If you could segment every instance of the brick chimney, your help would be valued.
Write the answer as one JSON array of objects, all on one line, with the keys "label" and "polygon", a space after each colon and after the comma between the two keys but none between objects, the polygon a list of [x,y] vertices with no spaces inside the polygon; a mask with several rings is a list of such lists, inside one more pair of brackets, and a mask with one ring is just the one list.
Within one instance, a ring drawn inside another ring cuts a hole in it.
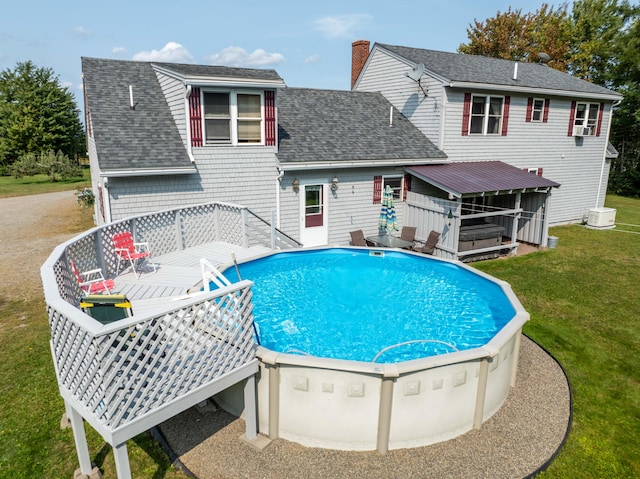
[{"label": "brick chimney", "polygon": [[351,84],[352,89],[359,75],[365,64],[369,54],[370,41],[366,40],[359,40],[352,43],[352,63]]}]

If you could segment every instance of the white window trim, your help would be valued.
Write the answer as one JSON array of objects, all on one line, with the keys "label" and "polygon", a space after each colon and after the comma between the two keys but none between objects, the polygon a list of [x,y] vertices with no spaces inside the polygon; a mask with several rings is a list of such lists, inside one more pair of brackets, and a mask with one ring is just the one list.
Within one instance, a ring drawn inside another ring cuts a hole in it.
[{"label": "white window trim", "polygon": [[[505,95],[477,94],[472,94],[469,116],[469,123],[468,127],[469,135],[498,136],[502,135],[502,127],[504,119],[504,113]],[[477,133],[473,132],[471,127],[473,118],[479,116],[473,114],[474,97],[485,97],[485,107],[483,116],[482,131],[481,133]],[[488,131],[490,104],[492,98],[497,98],[501,99],[500,121],[496,133],[488,133]]]},{"label": "white window trim", "polygon": [[382,175],[382,193],[384,196],[384,191],[386,188],[386,181],[389,179],[400,179],[400,185],[397,198],[394,190],[394,201],[401,202],[403,201],[404,184],[405,180],[405,176],[401,174],[402,175]]},{"label": "white window trim", "polygon": [[[589,128],[589,136],[595,136],[596,134],[599,116],[600,114],[600,104],[591,102],[576,102],[575,117],[573,126],[575,131],[575,127],[584,128]],[[578,119],[578,111],[580,105],[585,105],[585,119]],[[589,119],[589,113],[592,106],[595,106],[596,110],[596,115],[591,125]]]},{"label": "white window trim", "polygon": [[[533,98],[532,108],[531,113],[531,122],[538,123],[542,123],[544,119],[545,102],[545,98]],[[536,110],[535,106],[537,102],[541,102],[541,108],[540,110]],[[539,111],[540,115],[539,119],[535,119],[535,111]]]},{"label": "white window trim", "polygon": [[[264,131],[265,115],[265,108],[264,91],[260,90],[246,90],[224,89],[208,89],[201,90],[201,104],[203,109],[201,123],[202,121],[203,141],[205,146],[261,146],[265,145],[265,135]],[[230,134],[230,142],[208,142],[206,128],[206,115],[204,111],[204,107],[205,103],[204,98],[205,93],[225,93],[229,94]],[[260,142],[238,143],[238,121],[237,94],[260,95]]]}]

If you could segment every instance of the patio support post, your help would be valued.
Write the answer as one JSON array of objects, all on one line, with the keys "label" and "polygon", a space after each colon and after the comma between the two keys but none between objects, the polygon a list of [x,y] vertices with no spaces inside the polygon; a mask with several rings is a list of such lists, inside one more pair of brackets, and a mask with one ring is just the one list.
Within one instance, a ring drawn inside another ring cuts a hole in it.
[{"label": "patio support post", "polygon": [[[519,210],[515,215],[512,226],[511,239],[511,243],[513,244],[517,242],[517,234],[522,214],[521,211],[521,200],[522,194],[517,192],[515,202],[514,209]],[[517,246],[514,246],[511,251],[512,254],[517,254]]]},{"label": "patio support post", "polygon": [[246,438],[249,440],[254,440],[257,435],[257,422],[256,399],[256,388],[255,375],[250,375],[245,382],[244,390],[245,418]]},{"label": "patio support post", "polygon": [[279,391],[280,379],[279,366],[275,365],[268,365],[269,373],[269,439],[275,439],[279,438]]},{"label": "patio support post", "polygon": [[483,417],[485,400],[488,381],[489,365],[490,358],[486,357],[481,359],[478,383],[477,393],[473,426],[474,429],[481,429]]},{"label": "patio support post", "polygon": [[92,469],[91,461],[84,426],[84,421],[81,415],[70,405],[65,400],[65,405],[68,417],[70,420],[73,432],[76,449],[80,467],[80,472],[87,476],[91,473]]},{"label": "patio support post", "polygon": [[116,468],[117,475],[118,479],[132,479],[127,449],[126,442],[113,447],[113,450]]}]

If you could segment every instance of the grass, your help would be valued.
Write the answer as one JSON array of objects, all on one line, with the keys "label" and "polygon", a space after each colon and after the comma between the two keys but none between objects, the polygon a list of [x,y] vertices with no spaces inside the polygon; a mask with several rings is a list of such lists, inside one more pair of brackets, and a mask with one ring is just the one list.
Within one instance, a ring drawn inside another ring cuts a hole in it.
[{"label": "grass", "polygon": [[51,182],[48,176],[43,174],[18,179],[8,176],[0,176],[0,197],[6,197],[19,196],[68,190],[73,189],[78,189],[91,186],[89,168],[84,168],[82,178],[75,178]]},{"label": "grass", "polygon": [[[640,310],[640,295],[636,294],[636,279],[640,266],[640,234],[624,232],[634,227],[597,231],[575,225],[553,228],[550,233],[560,239],[556,249],[513,258],[474,263],[475,267],[509,282],[531,316],[524,332],[551,352],[563,365],[570,380],[574,402],[574,421],[568,441],[548,470],[542,474],[542,478],[640,478],[640,458],[637,453],[637,442],[640,437],[640,363],[636,355],[640,347],[640,327],[637,321]],[[0,361],[4,377],[0,385],[0,478],[71,478],[78,464],[71,430],[58,428],[64,405],[58,392],[48,344],[50,334],[39,285],[31,271],[17,292],[0,288]],[[142,434],[127,443],[133,477],[160,479],[183,479],[184,475],[172,467],[168,458],[148,434]],[[117,477],[110,447],[91,427],[86,427],[92,459],[102,470],[105,478]],[[640,224],[640,201],[611,196],[607,198],[607,206],[617,208],[617,223]],[[71,223],[78,232],[91,227],[90,211],[78,208],[78,220]],[[29,185],[30,194],[40,192],[37,186]]]}]

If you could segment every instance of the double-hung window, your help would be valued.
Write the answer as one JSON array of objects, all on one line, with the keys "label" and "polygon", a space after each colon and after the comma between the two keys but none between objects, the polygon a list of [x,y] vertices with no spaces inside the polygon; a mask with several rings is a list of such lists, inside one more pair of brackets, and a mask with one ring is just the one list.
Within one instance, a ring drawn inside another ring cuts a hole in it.
[{"label": "double-hung window", "polygon": [[583,133],[580,136],[591,136],[596,134],[596,129],[598,121],[600,105],[597,103],[583,103],[577,102],[575,110],[574,129],[582,129]]},{"label": "double-hung window", "polygon": [[469,134],[496,135],[500,135],[502,128],[502,119],[503,113],[504,97],[496,96],[473,95],[472,99],[469,130]]},{"label": "double-hung window", "polygon": [[258,93],[205,91],[203,94],[204,114],[205,140],[207,144],[258,144],[262,143],[263,120],[262,95]]},{"label": "double-hung window", "polygon": [[399,201],[403,201],[403,182],[404,176],[383,176],[383,192],[386,186],[390,186],[393,191],[393,196],[394,200]]},{"label": "double-hung window", "polygon": [[532,104],[531,122],[543,122],[543,116],[545,101],[544,99],[534,98]]}]

